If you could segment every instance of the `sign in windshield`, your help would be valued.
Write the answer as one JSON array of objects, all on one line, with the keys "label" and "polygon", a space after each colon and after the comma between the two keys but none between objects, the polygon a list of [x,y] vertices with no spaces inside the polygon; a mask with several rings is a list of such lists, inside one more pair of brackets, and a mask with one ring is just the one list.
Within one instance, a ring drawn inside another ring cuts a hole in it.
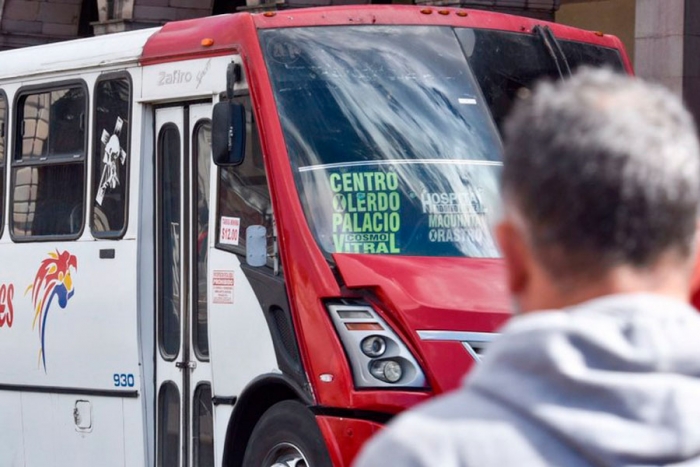
[{"label": "sign in windshield", "polygon": [[399,160],[386,164],[368,163],[360,165],[312,166],[300,168],[302,184],[306,187],[314,187],[317,192],[305,190],[304,199],[313,207],[309,212],[313,225],[323,227],[316,229],[317,238],[326,252],[385,254],[405,254],[427,256],[451,256],[492,257],[498,254],[491,232],[491,224],[497,216],[499,202],[497,194],[497,175],[500,169],[500,161],[424,160],[403,161]]}]

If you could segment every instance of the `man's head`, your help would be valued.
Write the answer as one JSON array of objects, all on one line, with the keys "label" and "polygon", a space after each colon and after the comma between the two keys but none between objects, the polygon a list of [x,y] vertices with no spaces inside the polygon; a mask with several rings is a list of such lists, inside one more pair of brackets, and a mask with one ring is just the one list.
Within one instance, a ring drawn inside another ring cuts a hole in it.
[{"label": "man's head", "polygon": [[678,98],[661,87],[607,71],[584,70],[567,81],[539,84],[532,96],[518,103],[505,125],[505,148],[502,190],[505,206],[505,217],[498,229],[498,237],[508,268],[511,291],[526,311],[537,308],[563,306],[573,301],[616,292],[654,290],[654,285],[669,279],[678,287],[688,288],[700,196],[700,151],[692,118]]}]

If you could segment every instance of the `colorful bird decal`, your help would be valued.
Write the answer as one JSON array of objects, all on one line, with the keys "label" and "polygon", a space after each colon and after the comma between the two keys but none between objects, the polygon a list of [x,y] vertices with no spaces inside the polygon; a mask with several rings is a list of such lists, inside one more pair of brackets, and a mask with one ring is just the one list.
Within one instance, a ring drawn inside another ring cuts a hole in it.
[{"label": "colorful bird decal", "polygon": [[69,300],[74,293],[71,268],[77,272],[77,257],[66,251],[61,252],[57,251],[49,253],[49,257],[43,260],[37,272],[33,283],[26,288],[25,295],[31,291],[31,296],[34,312],[34,317],[32,326],[34,330],[38,322],[41,346],[39,354],[39,359],[46,373],[46,359],[45,336],[47,315],[55,296],[61,308],[65,308]]}]

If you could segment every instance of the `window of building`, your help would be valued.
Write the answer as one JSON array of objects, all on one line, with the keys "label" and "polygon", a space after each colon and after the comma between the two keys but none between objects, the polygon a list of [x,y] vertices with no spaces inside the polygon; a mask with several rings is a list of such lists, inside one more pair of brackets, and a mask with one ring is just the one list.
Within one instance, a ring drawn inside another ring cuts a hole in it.
[{"label": "window of building", "polygon": [[121,237],[127,226],[127,218],[128,172],[130,155],[129,151],[131,83],[127,74],[99,79],[95,87],[94,100],[95,104],[94,119],[92,165],[92,214],[91,227],[94,237]]},{"label": "window of building", "polygon": [[12,235],[16,240],[47,239],[58,237],[77,238],[83,229],[84,219],[86,133],[87,95],[84,85],[71,84],[46,90],[36,90],[20,92],[15,109],[16,115],[16,128],[12,168],[12,204],[11,223]]}]

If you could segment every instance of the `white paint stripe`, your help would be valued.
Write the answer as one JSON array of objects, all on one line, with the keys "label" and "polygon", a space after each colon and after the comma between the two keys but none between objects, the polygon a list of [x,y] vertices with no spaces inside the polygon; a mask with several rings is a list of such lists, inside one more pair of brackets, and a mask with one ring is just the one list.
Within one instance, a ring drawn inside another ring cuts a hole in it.
[{"label": "white paint stripe", "polygon": [[443,165],[466,165],[489,166],[502,166],[502,161],[475,160],[455,159],[393,159],[391,160],[365,161],[357,161],[340,163],[322,164],[300,167],[297,171],[304,172],[318,170],[323,170],[348,167],[367,166],[402,165],[415,165],[420,164]]}]

